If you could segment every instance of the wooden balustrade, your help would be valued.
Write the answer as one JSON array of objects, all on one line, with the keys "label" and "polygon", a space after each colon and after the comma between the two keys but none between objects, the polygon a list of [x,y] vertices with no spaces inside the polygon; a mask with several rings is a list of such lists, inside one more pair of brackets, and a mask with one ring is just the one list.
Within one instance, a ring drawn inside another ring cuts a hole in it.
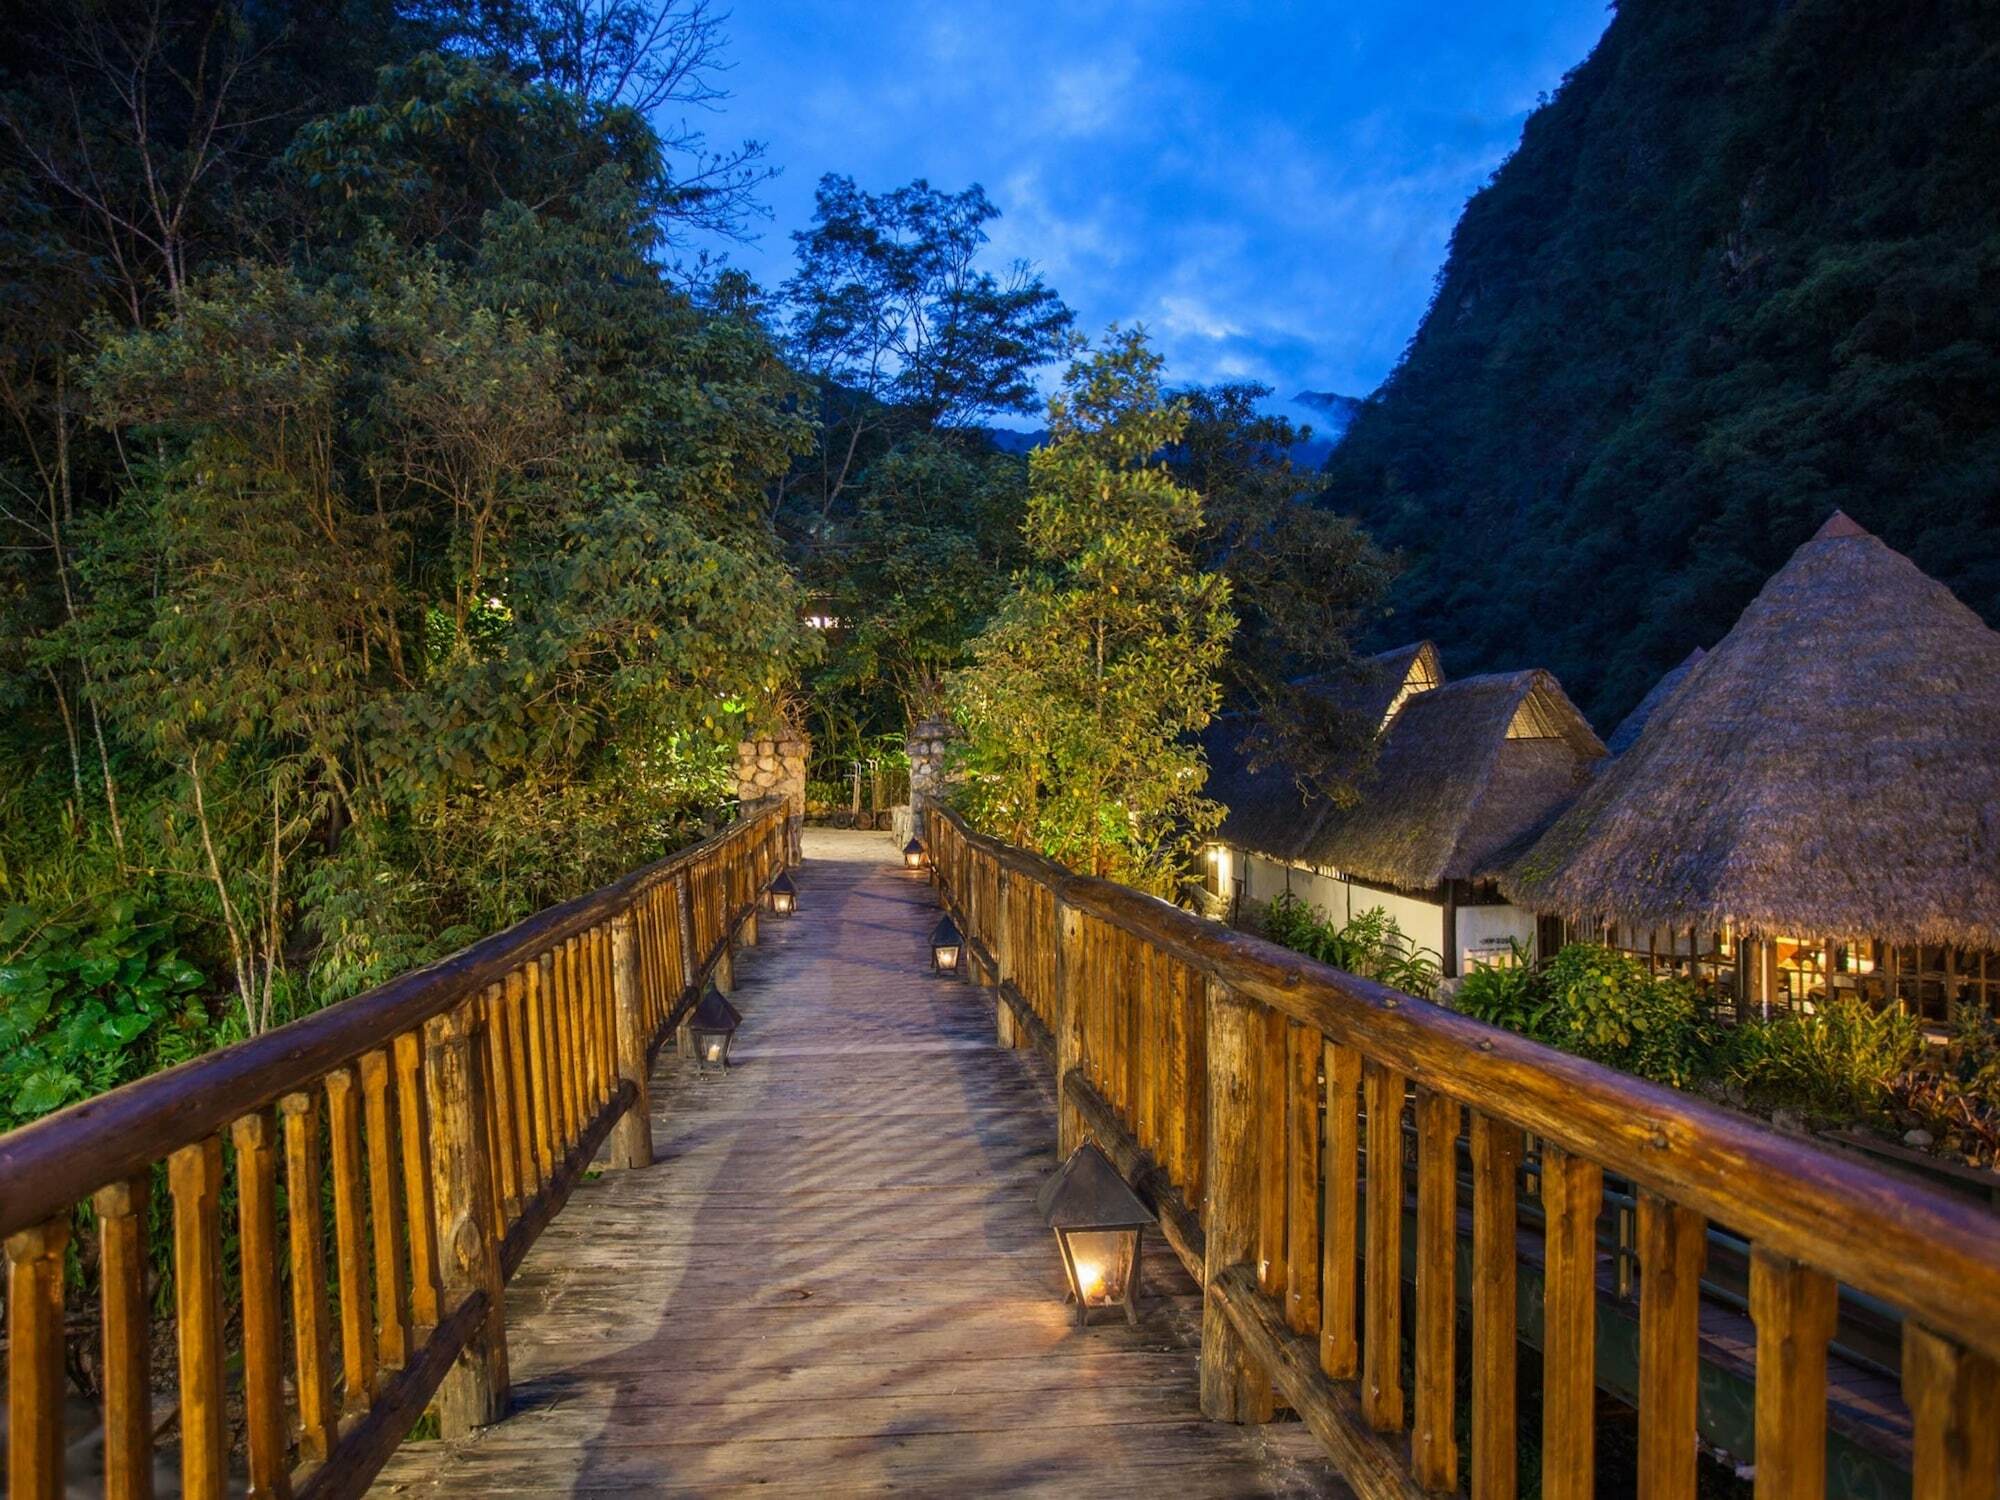
[{"label": "wooden balustrade", "polygon": [[[1760,1500],[1825,1494],[1828,1348],[1842,1285],[1903,1315],[1902,1382],[1914,1425],[1912,1490],[1916,1500],[1994,1496],[2000,1477],[2000,1242],[1992,1213],[1703,1102],[1561,1053],[975,834],[948,810],[928,809],[925,833],[941,893],[966,936],[971,974],[994,987],[1003,1043],[1038,1046],[1056,1071],[1060,1149],[1094,1138],[1159,1214],[1167,1240],[1204,1288],[1201,1407],[1220,1420],[1265,1421],[1280,1401],[1308,1424],[1362,1495],[1450,1493],[1464,1477],[1473,1500],[1513,1500],[1516,1475],[1517,1214],[1529,1137],[1542,1232],[1542,1494],[1586,1497],[1594,1488],[1601,1216],[1606,1171],[1634,1186],[1639,1310],[1639,1496],[1651,1500],[1695,1493],[1699,1287],[1709,1225],[1750,1242],[1749,1304],[1756,1331],[1755,1486]],[[1469,1448],[1458,1452],[1460,1208],[1470,1210]],[[1405,1222],[1414,1222],[1414,1317],[1405,1319]],[[1414,1171],[1406,1160],[1406,1115],[1414,1116]]]},{"label": "wooden balustrade", "polygon": [[[82,1340],[102,1393],[103,1493],[118,1500],[151,1495],[155,1440],[177,1447],[183,1493],[204,1500],[245,1484],[253,1497],[357,1495],[433,1401],[446,1436],[498,1418],[508,1398],[503,1284],[611,1134],[614,1167],[649,1165],[648,1064],[738,941],[753,939],[756,902],[789,857],[784,806],[766,802],[705,842],[372,991],[267,1034],[126,1086],[0,1137],[0,1228],[8,1265],[8,1495],[37,1500],[63,1493],[65,1354]],[[155,1395],[150,1367],[155,1285],[170,1287],[177,1389]],[[166,1215],[168,1253],[149,1264],[148,1217]]]}]

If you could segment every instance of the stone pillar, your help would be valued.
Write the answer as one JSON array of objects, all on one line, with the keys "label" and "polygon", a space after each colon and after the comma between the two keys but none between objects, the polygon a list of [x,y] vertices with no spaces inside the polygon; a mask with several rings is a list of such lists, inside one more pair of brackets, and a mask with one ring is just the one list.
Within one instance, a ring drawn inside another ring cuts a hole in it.
[{"label": "stone pillar", "polygon": [[910,814],[913,827],[921,830],[924,810],[928,804],[943,800],[947,781],[946,769],[949,747],[958,735],[957,726],[947,719],[940,717],[922,720],[912,726],[906,741],[910,767]]},{"label": "stone pillar", "polygon": [[802,731],[782,726],[759,737],[739,741],[736,771],[738,795],[744,803],[779,795],[787,801],[789,814],[788,863],[798,863],[800,834],[805,816],[809,741]]}]

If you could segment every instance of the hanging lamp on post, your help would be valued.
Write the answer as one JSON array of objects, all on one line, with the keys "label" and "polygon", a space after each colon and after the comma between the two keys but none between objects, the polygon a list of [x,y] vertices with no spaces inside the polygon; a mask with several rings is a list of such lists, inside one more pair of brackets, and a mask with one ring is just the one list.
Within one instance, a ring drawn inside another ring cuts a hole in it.
[{"label": "hanging lamp on post", "polygon": [[742,1019],[741,1015],[723,995],[711,979],[701,999],[687,1022],[696,1072],[726,1071],[729,1066],[729,1049],[732,1038]]},{"label": "hanging lamp on post", "polygon": [[777,915],[791,915],[797,910],[797,888],[787,872],[781,870],[767,887],[767,897],[770,910]]},{"label": "hanging lamp on post", "polygon": [[960,972],[964,947],[963,936],[949,915],[944,915],[934,929],[930,937],[934,971],[940,974],[951,975]]},{"label": "hanging lamp on post", "polygon": [[1094,1309],[1121,1307],[1129,1323],[1136,1324],[1144,1227],[1158,1222],[1095,1143],[1084,1142],[1037,1194],[1037,1207],[1056,1236],[1071,1299],[1076,1305],[1078,1326],[1086,1326]]}]

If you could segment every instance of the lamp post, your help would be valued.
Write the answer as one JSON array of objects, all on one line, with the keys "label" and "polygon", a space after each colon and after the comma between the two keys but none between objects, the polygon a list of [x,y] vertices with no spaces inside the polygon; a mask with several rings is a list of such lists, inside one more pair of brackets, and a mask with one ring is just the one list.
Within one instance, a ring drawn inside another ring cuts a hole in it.
[{"label": "lamp post", "polygon": [[796,912],[797,904],[797,890],[788,873],[781,870],[770,883],[767,890],[769,908],[775,915],[790,915]]},{"label": "lamp post", "polygon": [[740,1014],[711,980],[687,1023],[696,1072],[725,1071],[729,1066],[728,1056],[731,1040],[742,1019]]},{"label": "lamp post", "polygon": [[937,924],[930,937],[934,971],[940,974],[955,974],[960,970],[964,944],[963,936],[947,914]]},{"label": "lamp post", "polygon": [[1122,1307],[1129,1323],[1136,1324],[1144,1226],[1158,1222],[1095,1143],[1084,1142],[1037,1194],[1037,1207],[1056,1236],[1071,1299],[1076,1304],[1078,1326],[1087,1326],[1091,1312],[1099,1308]]}]

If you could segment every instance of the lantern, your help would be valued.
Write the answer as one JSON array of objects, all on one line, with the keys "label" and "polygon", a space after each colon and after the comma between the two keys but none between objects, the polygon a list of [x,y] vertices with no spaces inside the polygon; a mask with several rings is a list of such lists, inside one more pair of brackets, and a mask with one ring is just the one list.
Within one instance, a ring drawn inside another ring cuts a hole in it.
[{"label": "lantern", "polygon": [[1037,1206],[1056,1237],[1079,1326],[1085,1326],[1093,1309],[1121,1306],[1129,1322],[1136,1325],[1143,1228],[1157,1221],[1094,1142],[1081,1145],[1038,1193]]},{"label": "lantern", "polygon": [[940,920],[930,936],[934,971],[941,974],[954,974],[959,970],[964,946],[962,934],[947,914]]},{"label": "lantern", "polygon": [[913,836],[904,847],[903,852],[904,865],[907,869],[916,870],[924,868],[927,862],[927,853],[921,839]]},{"label": "lantern", "polygon": [[796,911],[797,891],[787,872],[781,870],[766,888],[771,911],[778,915],[790,915]]},{"label": "lantern", "polygon": [[726,1070],[729,1066],[728,1053],[733,1034],[741,1022],[741,1015],[711,981],[687,1023],[696,1071]]}]

